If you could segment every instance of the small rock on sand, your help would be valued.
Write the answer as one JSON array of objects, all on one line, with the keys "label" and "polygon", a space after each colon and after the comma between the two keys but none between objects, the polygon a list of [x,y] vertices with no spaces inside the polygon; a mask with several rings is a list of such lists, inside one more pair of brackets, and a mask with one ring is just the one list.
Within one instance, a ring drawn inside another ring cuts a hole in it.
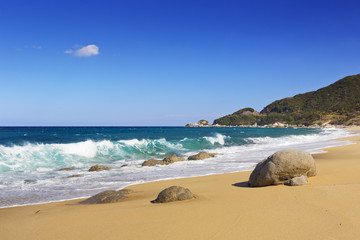
[{"label": "small rock on sand", "polygon": [[158,197],[154,200],[153,199],[152,203],[165,203],[169,202],[186,200],[195,198],[194,194],[188,189],[180,186],[172,186],[170,187],[165,189],[159,193]]},{"label": "small rock on sand", "polygon": [[306,176],[298,176],[300,177],[295,177],[283,183],[286,185],[291,186],[299,186],[308,184],[308,181]]},{"label": "small rock on sand", "polygon": [[128,196],[129,194],[134,192],[133,191],[129,189],[124,189],[117,191],[113,190],[105,191],[95,195],[79,203],[84,204],[94,204],[109,203],[113,203],[118,202],[127,198],[127,194]]}]

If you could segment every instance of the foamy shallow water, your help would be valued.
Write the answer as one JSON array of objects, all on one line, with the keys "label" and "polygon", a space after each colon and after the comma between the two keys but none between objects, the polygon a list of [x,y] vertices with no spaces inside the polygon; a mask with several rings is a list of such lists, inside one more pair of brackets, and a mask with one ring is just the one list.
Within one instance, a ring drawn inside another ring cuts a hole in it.
[{"label": "foamy shallow water", "polygon": [[[351,143],[347,141],[332,141],[335,139],[349,136],[353,133],[342,129],[295,130],[243,129],[212,129],[208,130],[186,129],[166,130],[157,134],[157,138],[146,138],[145,133],[138,133],[137,138],[123,139],[121,135],[117,133],[118,139],[114,139],[114,134],[98,139],[86,139],[82,141],[65,143],[37,142],[25,142],[21,144],[0,144],[0,207],[5,207],[59,201],[87,197],[106,190],[123,188],[129,185],[153,181],[252,170],[254,165],[276,151],[289,148],[305,150],[313,153],[322,152],[318,149],[342,145]],[[161,158],[172,153],[180,154],[186,157],[197,153],[202,150],[224,154],[211,159],[180,162],[165,166],[141,167],[141,163],[145,160],[154,157]],[[87,172],[88,167],[97,163],[111,167],[110,171],[96,172]],[[56,171],[63,167],[76,167],[75,171]],[[83,174],[83,177],[73,178],[66,178],[70,175]],[[199,135],[196,131],[202,131]],[[121,167],[126,163],[127,167]]]}]

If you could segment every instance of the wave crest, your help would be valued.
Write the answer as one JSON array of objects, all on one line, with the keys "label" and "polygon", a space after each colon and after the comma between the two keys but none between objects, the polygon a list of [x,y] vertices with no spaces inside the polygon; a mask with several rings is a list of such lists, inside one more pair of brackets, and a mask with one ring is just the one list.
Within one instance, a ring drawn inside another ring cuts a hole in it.
[{"label": "wave crest", "polygon": [[63,167],[67,167],[71,166],[80,168],[89,166],[89,164],[102,162],[107,163],[123,159],[140,159],[177,152],[182,150],[182,145],[169,142],[164,138],[152,140],[147,139],[137,140],[139,139],[121,140],[116,142],[112,142],[108,140],[98,141],[89,140],[75,143],[59,144],[34,144],[28,143],[24,145],[4,146],[0,145],[0,157],[2,161],[0,163],[0,172],[13,171],[25,171],[40,170],[45,167],[55,170]]},{"label": "wave crest", "polygon": [[211,137],[202,137],[209,142],[214,145],[214,144],[219,143],[217,144],[224,145],[225,143],[225,139],[230,138],[230,137],[223,135],[219,133],[216,133],[215,136]]}]

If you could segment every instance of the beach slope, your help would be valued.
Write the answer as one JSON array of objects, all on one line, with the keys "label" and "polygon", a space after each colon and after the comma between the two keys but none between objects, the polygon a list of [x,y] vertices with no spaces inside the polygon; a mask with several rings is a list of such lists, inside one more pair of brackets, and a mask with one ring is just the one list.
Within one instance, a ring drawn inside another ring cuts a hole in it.
[{"label": "beach slope", "polygon": [[[318,175],[309,179],[309,186],[291,187],[282,185],[258,188],[250,188],[246,185],[251,172],[244,172],[156,182],[130,186],[136,192],[123,202],[109,204],[87,205],[80,205],[78,200],[20,207],[0,209],[0,235],[2,240],[15,239],[155,239],[261,239],[358,239],[360,235],[360,144],[360,136],[347,138],[356,144],[326,149],[328,153],[314,155],[318,170]],[[172,185],[180,185],[188,188],[198,197],[193,200],[163,204],[151,204],[161,190]]]}]

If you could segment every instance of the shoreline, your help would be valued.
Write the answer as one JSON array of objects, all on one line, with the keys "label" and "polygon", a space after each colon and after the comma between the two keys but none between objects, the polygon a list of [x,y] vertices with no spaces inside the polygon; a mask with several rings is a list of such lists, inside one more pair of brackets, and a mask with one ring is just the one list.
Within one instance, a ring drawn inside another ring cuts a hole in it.
[{"label": "shoreline", "polygon": [[[170,177],[161,178],[153,180],[147,181],[138,181],[124,186],[111,188],[112,189],[106,189],[101,191],[109,190],[118,190],[130,187],[134,185],[150,183],[154,182],[174,180],[181,179],[206,176],[217,175],[242,172],[251,171],[252,167],[249,166],[244,169],[240,170],[236,169],[220,171],[215,171],[207,173],[189,174],[183,176],[183,174],[179,176],[175,177],[174,176]],[[38,205],[53,203],[79,200],[80,201],[101,192],[99,191],[92,194],[73,197],[71,198],[55,200],[46,200],[42,202],[37,202],[21,203],[14,205],[1,206],[0,209],[12,208],[19,207],[27,206]],[[344,146],[352,143],[344,141],[338,144],[334,143],[340,141],[344,137],[336,136],[341,138],[335,139],[329,139],[326,141],[330,144],[326,146],[322,145],[316,147],[310,146],[311,149],[306,149],[314,154],[317,153],[321,153],[325,149],[326,149],[338,146]],[[354,134],[356,130],[360,128],[347,128],[349,134]],[[276,149],[270,153],[271,154],[276,151],[281,149]],[[265,158],[269,155],[264,155],[263,158]],[[287,146],[283,149],[288,148]],[[320,139],[319,142],[320,144]],[[242,156],[237,156],[240,157]]]},{"label": "shoreline", "polygon": [[[309,178],[309,185],[297,187],[290,187],[282,185],[257,188],[250,188],[246,186],[250,171],[160,181],[133,185],[127,188],[136,191],[126,201],[111,204],[79,205],[77,200],[4,208],[0,209],[0,235],[5,239],[118,239],[120,235],[125,239],[241,239],[269,239],[323,239],[331,237],[335,239],[356,239],[360,232],[357,226],[360,215],[360,209],[355,207],[360,199],[360,177],[357,170],[360,165],[360,135],[344,138],[355,143],[326,149],[327,153],[314,154],[319,175]],[[172,185],[180,185],[188,188],[198,197],[194,200],[164,204],[150,204],[161,190]],[[356,132],[360,129],[350,129]]]}]

